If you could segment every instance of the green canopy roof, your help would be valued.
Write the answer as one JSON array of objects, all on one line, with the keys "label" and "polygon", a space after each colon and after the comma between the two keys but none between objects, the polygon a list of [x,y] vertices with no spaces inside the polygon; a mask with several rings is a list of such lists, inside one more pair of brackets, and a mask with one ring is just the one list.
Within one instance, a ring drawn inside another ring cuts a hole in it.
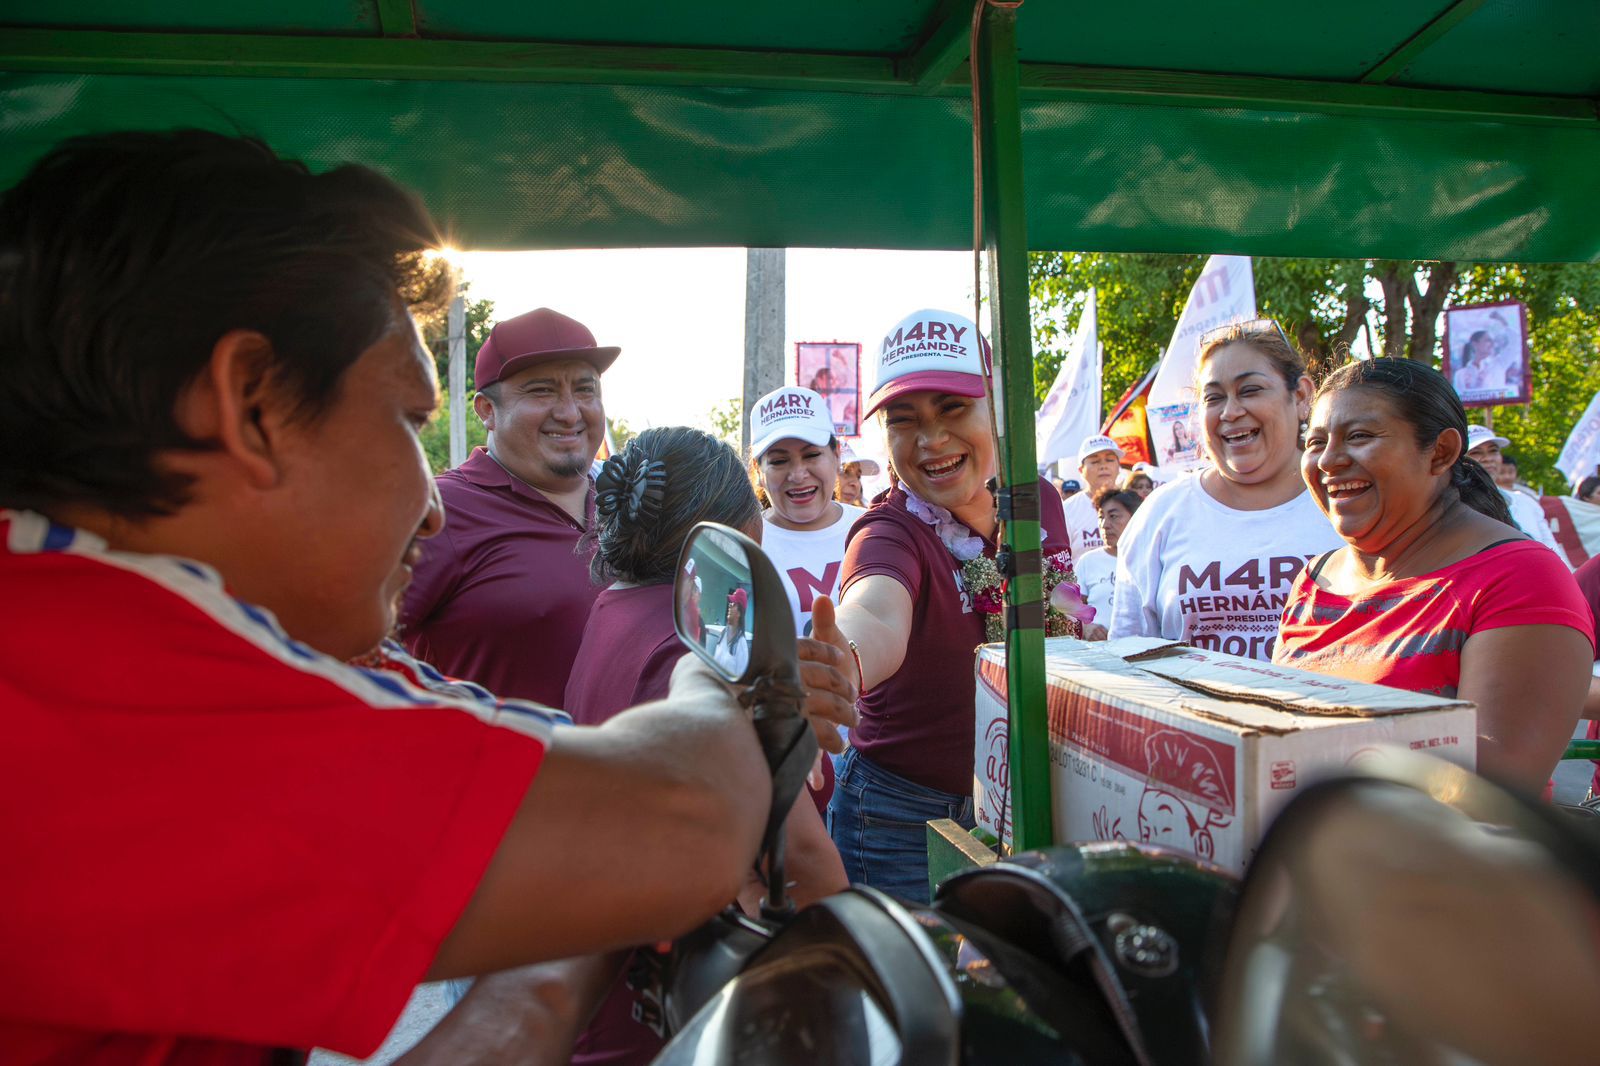
[{"label": "green canopy roof", "polygon": [[[972,161],[966,54],[972,0],[812,0],[804,4],[734,0],[592,0],[576,5],[475,0],[236,0],[230,3],[10,0],[0,12],[0,187],[61,136],[111,128],[198,125],[251,132],[316,165],[366,161],[418,189],[462,244],[477,247],[704,245],[971,247]],[[1328,256],[1599,261],[1600,250],[1600,4],[1590,0],[1343,0],[1342,4],[1173,0],[1098,5],[1027,0],[1018,16],[1028,236],[1031,247]]]}]

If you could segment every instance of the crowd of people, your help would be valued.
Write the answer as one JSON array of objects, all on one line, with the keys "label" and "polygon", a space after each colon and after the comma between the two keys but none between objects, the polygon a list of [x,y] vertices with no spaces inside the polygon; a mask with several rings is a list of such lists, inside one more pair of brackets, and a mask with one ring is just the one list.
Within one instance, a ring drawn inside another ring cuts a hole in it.
[{"label": "crowd of people", "polygon": [[[863,500],[860,480],[879,471],[837,437],[823,395],[788,384],[750,403],[748,455],[694,428],[650,428],[593,469],[605,426],[603,381],[627,362],[585,325],[546,307],[497,323],[477,356],[475,410],[489,437],[460,467],[430,479],[417,436],[439,402],[435,373],[408,310],[437,301],[448,280],[432,221],[412,197],[372,171],[350,165],[316,175],[249,140],[185,131],[88,137],[55,149],[0,204],[0,580],[7,590],[0,682],[11,743],[0,748],[0,836],[11,862],[0,939],[25,966],[0,968],[0,1057],[17,1062],[261,1062],[272,1047],[371,1052],[420,980],[459,979],[456,1007],[409,1060],[647,1063],[664,1038],[657,946],[733,904],[754,913],[762,888],[754,858],[770,794],[765,762],[734,693],[681,645],[680,630],[735,676],[749,659],[750,590],[690,576],[690,599],[674,608],[675,564],[690,528],[717,521],[761,543],[788,591],[809,717],[826,757],[786,817],[793,895],[801,905],[860,882],[912,901],[929,898],[925,823],[942,818],[972,827],[973,649],[986,640],[986,618],[963,574],[1001,549],[990,353],[974,322],[948,310],[920,309],[890,327],[869,365],[864,427],[885,437],[890,489]],[[1101,435],[1082,442],[1075,494],[1039,482],[1043,555],[1068,561],[1094,614],[1086,639],[1147,636],[1476,702],[1481,770],[1526,789],[1542,788],[1582,713],[1600,710],[1591,685],[1600,569],[1572,569],[1506,474],[1505,440],[1473,425],[1443,375],[1405,359],[1353,362],[1316,384],[1283,329],[1267,320],[1229,325],[1202,338],[1195,384],[1209,466],[1167,482]]]}]

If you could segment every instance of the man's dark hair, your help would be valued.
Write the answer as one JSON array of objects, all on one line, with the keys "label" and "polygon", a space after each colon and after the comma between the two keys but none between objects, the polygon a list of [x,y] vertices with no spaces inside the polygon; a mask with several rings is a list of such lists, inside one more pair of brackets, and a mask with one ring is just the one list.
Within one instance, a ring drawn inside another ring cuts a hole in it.
[{"label": "man's dark hair", "polygon": [[263,379],[292,400],[296,417],[313,422],[335,402],[345,370],[393,327],[393,300],[433,305],[448,295],[450,272],[442,259],[421,254],[441,241],[421,203],[390,180],[362,166],[343,166],[315,176],[300,162],[280,159],[260,141],[195,130],[94,135],[65,141],[43,158],[0,202],[0,507],[39,509],[66,503],[87,504],[133,518],[170,513],[187,502],[190,479],[161,466],[163,452],[209,450],[216,443],[188,437],[174,420],[176,400],[208,364],[217,341],[232,330],[256,330],[271,344]]}]

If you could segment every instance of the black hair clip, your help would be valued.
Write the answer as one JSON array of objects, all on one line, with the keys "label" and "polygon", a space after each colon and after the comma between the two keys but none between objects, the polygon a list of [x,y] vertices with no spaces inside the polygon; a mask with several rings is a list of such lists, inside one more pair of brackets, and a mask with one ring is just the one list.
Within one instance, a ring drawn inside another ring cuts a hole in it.
[{"label": "black hair clip", "polygon": [[602,517],[610,517],[620,514],[624,520],[633,523],[653,521],[659,514],[664,500],[667,481],[666,465],[658,460],[649,460],[630,447],[606,460],[596,481],[596,510]]}]

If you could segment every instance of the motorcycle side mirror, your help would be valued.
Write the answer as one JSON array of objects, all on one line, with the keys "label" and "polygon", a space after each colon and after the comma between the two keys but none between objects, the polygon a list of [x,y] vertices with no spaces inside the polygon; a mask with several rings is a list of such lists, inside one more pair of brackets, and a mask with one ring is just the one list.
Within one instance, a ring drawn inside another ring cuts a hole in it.
[{"label": "motorcycle side mirror", "polygon": [[727,682],[743,685],[764,677],[791,683],[798,683],[794,624],[787,597],[775,568],[757,544],[747,536],[727,526],[706,522],[692,528],[680,556],[675,589],[675,625],[681,641]]},{"label": "motorcycle side mirror", "polygon": [[714,523],[700,523],[690,531],[680,555],[675,582],[675,625],[681,641],[725,680],[745,687],[740,700],[751,709],[752,724],[772,776],[772,797],[762,848],[767,866],[768,890],[762,916],[780,921],[792,912],[783,877],[783,823],[801,791],[818,751],[818,742],[801,709],[805,694],[800,682],[795,626],[786,591],[774,565],[753,540],[732,528]]},{"label": "motorcycle side mirror", "polygon": [[1399,751],[1378,753],[1347,778],[1314,786],[1283,812],[1266,838],[1245,882],[1224,979],[1216,1061],[1245,1066],[1283,1062],[1428,1062],[1499,1063],[1578,1061],[1592,1053],[1592,1041],[1571,1019],[1586,1017],[1600,1004],[1600,846],[1571,816],[1517,796],[1446,762]]}]

